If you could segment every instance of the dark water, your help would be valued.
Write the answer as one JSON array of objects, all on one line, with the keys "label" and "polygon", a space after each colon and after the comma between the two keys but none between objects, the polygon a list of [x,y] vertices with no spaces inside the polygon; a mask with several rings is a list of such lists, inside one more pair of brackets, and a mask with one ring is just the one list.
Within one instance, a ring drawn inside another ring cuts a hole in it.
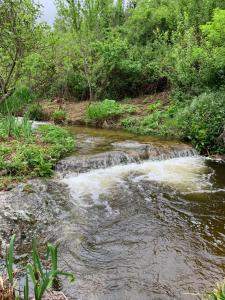
[{"label": "dark water", "polygon": [[[147,161],[92,171],[78,176],[71,174],[62,179],[70,188],[70,200],[72,204],[74,214],[63,229],[63,233],[59,239],[62,244],[61,251],[63,255],[62,265],[67,269],[69,268],[77,274],[76,286],[68,288],[68,293],[76,299],[88,299],[109,300],[130,299],[134,300],[143,299],[195,299],[199,297],[187,294],[204,291],[213,287],[216,282],[222,280],[225,274],[225,164],[205,159],[197,156],[157,161]],[[88,142],[94,146],[88,147],[82,144],[87,153],[111,149],[111,143],[116,140],[135,139],[130,135],[124,137],[123,133],[110,131],[105,134],[98,130],[93,132]],[[166,147],[177,143],[173,141],[163,141],[153,137],[149,142]],[[147,143],[148,138],[136,137],[136,141]],[[101,139],[96,143],[92,143],[92,137]],[[90,134],[89,130],[79,134]]]},{"label": "dark water", "polygon": [[[199,292],[211,287],[215,282],[222,279],[225,273],[225,224],[225,178],[220,177],[224,175],[224,166],[209,162],[200,161],[194,158],[179,158],[170,163],[165,171],[171,168],[161,181],[157,168],[163,168],[166,162],[157,162],[152,168],[152,172],[156,172],[156,181],[153,175],[144,179],[141,168],[123,173],[122,179],[114,181],[110,179],[107,186],[107,176],[115,177],[115,170],[104,170],[100,176],[98,170],[93,175],[88,174],[82,175],[80,179],[70,177],[68,181],[72,191],[72,200],[76,214],[64,232],[62,251],[64,255],[65,264],[77,274],[77,281],[75,289],[71,290],[71,294],[76,295],[80,299],[190,299],[197,298],[184,293]],[[188,169],[187,174],[179,175],[179,167]],[[81,187],[86,178],[90,187]],[[102,179],[104,188],[97,186]],[[118,172],[124,167],[116,167]],[[171,176],[177,176],[177,181]],[[170,176],[167,183],[166,176]]]},{"label": "dark water", "polygon": [[[60,264],[63,269],[73,271],[76,275],[76,282],[73,286],[65,284],[64,288],[70,299],[95,300],[138,300],[153,299],[157,300],[188,299],[198,299],[198,296],[187,294],[204,291],[213,287],[217,281],[221,281],[225,274],[225,164],[193,155],[189,152],[188,157],[177,157],[174,149],[170,159],[160,160],[147,160],[97,169],[80,174],[69,172],[60,179],[32,183],[35,191],[27,196],[22,190],[11,192],[10,207],[18,207],[31,214],[40,221],[30,224],[27,231],[53,242],[60,242]],[[78,133],[78,153],[92,154],[114,149],[112,143],[127,140],[149,143],[171,150],[174,145],[183,149],[184,145],[174,141],[164,141],[154,138],[143,138],[115,131],[92,130],[75,128],[74,131]]]}]

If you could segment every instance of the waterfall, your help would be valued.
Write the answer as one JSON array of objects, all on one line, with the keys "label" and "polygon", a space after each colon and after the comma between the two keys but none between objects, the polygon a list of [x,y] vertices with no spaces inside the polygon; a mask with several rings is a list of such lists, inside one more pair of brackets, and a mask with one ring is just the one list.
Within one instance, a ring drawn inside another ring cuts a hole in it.
[{"label": "waterfall", "polygon": [[120,165],[126,165],[132,163],[141,163],[142,161],[149,160],[155,161],[156,160],[164,160],[181,157],[191,157],[197,155],[197,153],[194,149],[187,145],[182,144],[174,146],[169,146],[163,147],[150,144],[141,144],[137,142],[125,141],[127,142],[113,143],[112,145],[114,150],[101,153],[90,155],[78,155],[69,157],[58,162],[56,166],[56,171],[61,178],[70,173],[77,174],[89,172],[89,171],[99,169],[105,169],[109,167]]}]

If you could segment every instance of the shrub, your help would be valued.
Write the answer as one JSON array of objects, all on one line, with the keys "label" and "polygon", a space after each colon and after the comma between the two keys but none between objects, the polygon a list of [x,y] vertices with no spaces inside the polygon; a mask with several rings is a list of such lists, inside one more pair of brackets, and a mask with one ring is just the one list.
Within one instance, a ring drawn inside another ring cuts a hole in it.
[{"label": "shrub", "polygon": [[30,106],[28,109],[27,114],[28,118],[32,120],[41,121],[43,118],[43,114],[42,107],[39,103],[35,103],[31,105]]},{"label": "shrub", "polygon": [[18,177],[32,178],[37,176],[42,177],[50,176],[52,174],[54,166],[57,160],[73,150],[75,146],[74,138],[64,129],[54,125],[44,125],[31,132],[29,138],[19,131],[11,137],[5,134],[5,139],[0,148],[0,172],[2,175],[0,178],[0,189],[4,188],[9,182],[17,180]]},{"label": "shrub", "polygon": [[62,110],[60,110],[53,112],[52,117],[52,118],[54,122],[54,123],[59,124],[61,124],[65,122],[66,120],[66,112]]},{"label": "shrub", "polygon": [[225,122],[225,94],[222,90],[214,93],[212,92],[208,94],[205,93],[193,99],[190,105],[187,105],[185,109],[181,110],[177,117],[180,130],[180,134],[179,134],[182,138],[189,139],[196,147],[200,152],[206,152],[214,151],[225,152],[224,146],[222,149],[216,144],[216,140],[223,131],[224,126]]},{"label": "shrub", "polygon": [[122,105],[114,100],[110,100],[106,99],[104,101],[90,104],[88,108],[87,107],[86,116],[88,121],[96,120],[100,120],[105,119],[110,117],[114,117],[119,115],[123,113],[124,111],[124,109]]}]

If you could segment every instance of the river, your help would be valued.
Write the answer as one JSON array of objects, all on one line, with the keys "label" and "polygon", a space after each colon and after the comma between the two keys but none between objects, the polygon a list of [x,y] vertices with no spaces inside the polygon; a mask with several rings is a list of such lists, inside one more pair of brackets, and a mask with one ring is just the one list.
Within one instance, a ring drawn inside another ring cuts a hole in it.
[{"label": "river", "polygon": [[153,137],[142,137],[119,131],[73,127],[69,129],[77,136],[77,150],[71,157],[63,160],[57,164],[55,178],[50,180],[31,180],[32,192],[27,193],[23,183],[11,191],[0,193],[1,209],[0,215],[1,235],[3,240],[9,232],[16,232],[21,242],[20,249],[22,254],[33,234],[43,243],[48,240],[60,244],[60,265],[63,270],[72,271],[76,274],[76,282],[72,285],[64,284],[65,293],[72,299],[87,300],[173,300],[199,299],[198,297],[190,294],[204,291],[213,287],[217,281],[221,281],[225,273],[225,163],[199,156],[190,146],[176,141],[164,140]]}]

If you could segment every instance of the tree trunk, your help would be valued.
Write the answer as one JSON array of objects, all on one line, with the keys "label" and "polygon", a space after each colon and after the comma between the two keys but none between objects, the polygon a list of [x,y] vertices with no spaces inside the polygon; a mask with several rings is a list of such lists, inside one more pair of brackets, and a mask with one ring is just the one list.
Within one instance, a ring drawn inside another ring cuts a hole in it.
[{"label": "tree trunk", "polygon": [[15,56],[12,62],[12,64],[9,71],[8,75],[5,81],[5,82],[2,83],[2,91],[3,95],[0,99],[0,103],[4,102],[6,99],[11,93],[8,88],[12,75],[16,65],[18,53],[16,50]]}]

